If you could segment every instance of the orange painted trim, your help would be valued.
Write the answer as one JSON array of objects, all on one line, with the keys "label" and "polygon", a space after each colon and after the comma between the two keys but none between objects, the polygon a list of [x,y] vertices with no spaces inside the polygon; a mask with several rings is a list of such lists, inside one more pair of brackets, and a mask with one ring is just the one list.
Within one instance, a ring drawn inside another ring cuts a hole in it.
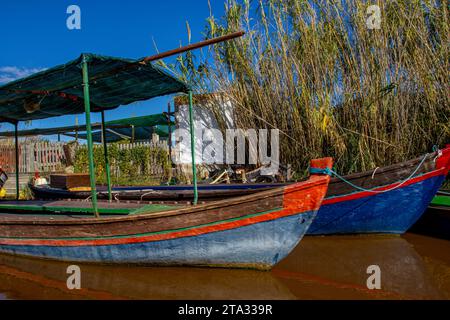
[{"label": "orange painted trim", "polygon": [[[283,204],[283,209],[265,214],[210,226],[203,226],[193,229],[172,232],[164,234],[140,235],[142,236],[131,235],[126,238],[108,238],[76,240],[62,239],[0,239],[0,245],[21,245],[44,246],[86,246],[115,245],[139,243],[166,240],[200,235],[242,227],[258,223],[270,221],[289,216],[318,210],[327,191],[330,177],[326,175],[312,175],[309,180],[297,183],[284,187]],[[325,158],[311,161],[315,167],[332,166],[332,158]]]}]

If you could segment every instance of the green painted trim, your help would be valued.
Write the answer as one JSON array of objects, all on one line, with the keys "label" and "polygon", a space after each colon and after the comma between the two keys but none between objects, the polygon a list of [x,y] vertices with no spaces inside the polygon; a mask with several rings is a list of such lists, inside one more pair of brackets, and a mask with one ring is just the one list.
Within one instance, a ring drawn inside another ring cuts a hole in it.
[{"label": "green painted trim", "polygon": [[192,92],[190,89],[189,94],[189,121],[190,127],[191,149],[191,155],[192,171],[193,177],[194,195],[193,204],[196,205],[198,201],[198,195],[197,182],[195,160],[195,133],[194,129],[193,108],[193,103]]},{"label": "green painted trim", "polygon": [[135,215],[137,214],[150,213],[164,211],[176,209],[184,207],[183,205],[172,205],[154,204],[150,204],[134,210],[129,214]]},{"label": "green painted trim", "polygon": [[[46,212],[56,212],[88,214],[92,214],[92,208],[75,207],[55,206],[22,205],[0,204],[0,210],[23,211]],[[136,209],[126,208],[98,208],[99,212],[106,215],[134,215],[138,214],[159,212],[164,211],[176,209],[183,207],[182,205],[169,205],[153,204],[149,204]]]},{"label": "green painted trim", "polygon": [[[108,239],[116,239],[132,237],[137,237],[154,235],[165,234],[169,233],[189,230],[201,227],[213,226],[216,225],[229,222],[237,221],[262,215],[269,213],[275,212],[280,210],[283,208],[275,208],[275,209],[248,215],[239,217],[237,218],[233,218],[217,221],[210,223],[202,224],[190,227],[175,229],[153,232],[136,234],[126,235],[109,236],[91,237],[65,237],[54,239],[56,238],[27,238],[27,240],[85,240]],[[0,237],[6,239],[24,239],[21,237]]]},{"label": "green painted trim", "polygon": [[431,203],[432,205],[449,206],[450,208],[450,196],[444,196],[438,195],[434,197]]},{"label": "green painted trim", "polygon": [[[81,213],[85,214],[92,213],[92,208],[73,207],[55,206],[46,206],[24,205],[10,205],[0,204],[0,210],[23,211],[49,212],[58,212],[77,213]],[[105,214],[120,214],[127,215],[133,213],[134,211],[133,209],[123,208],[99,208],[98,211]]]},{"label": "green painted trim", "polygon": [[93,155],[93,146],[91,126],[90,113],[90,104],[89,87],[88,64],[88,56],[83,55],[82,65],[83,87],[84,103],[85,107],[86,125],[87,138],[88,152],[89,170],[91,190],[92,207],[95,216],[99,217],[98,211],[97,198],[96,184],[95,179],[94,162]]}]

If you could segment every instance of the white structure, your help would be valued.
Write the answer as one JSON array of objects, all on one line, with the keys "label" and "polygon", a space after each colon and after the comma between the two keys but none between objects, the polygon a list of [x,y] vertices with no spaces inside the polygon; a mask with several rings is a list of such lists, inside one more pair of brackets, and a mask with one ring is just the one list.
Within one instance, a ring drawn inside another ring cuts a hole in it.
[{"label": "white structure", "polygon": [[[211,108],[193,105],[193,112],[196,143],[195,148],[195,152],[196,164],[202,164],[203,153],[210,143],[211,138],[206,137],[211,134],[207,132],[211,129],[220,130],[219,124]],[[190,139],[183,139],[176,131],[172,138],[173,145],[177,145],[180,147],[173,151],[173,161],[176,163],[191,164],[191,145]],[[190,129],[189,122],[189,109],[188,105],[180,105],[175,115],[177,125],[177,129],[186,130],[188,133]],[[220,108],[219,112],[222,112],[222,119],[225,123],[227,129],[231,129],[235,128],[234,113],[233,107],[230,101],[226,100]]]}]

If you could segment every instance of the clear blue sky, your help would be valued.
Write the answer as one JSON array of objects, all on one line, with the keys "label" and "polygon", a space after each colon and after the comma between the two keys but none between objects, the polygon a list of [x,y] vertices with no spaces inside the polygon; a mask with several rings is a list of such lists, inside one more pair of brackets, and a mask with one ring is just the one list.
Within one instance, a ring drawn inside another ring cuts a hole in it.
[{"label": "clear blue sky", "polygon": [[[24,75],[38,69],[51,67],[76,58],[83,52],[89,52],[119,57],[138,58],[156,53],[153,42],[155,40],[159,51],[165,51],[188,43],[186,21],[190,23],[192,42],[202,41],[206,23],[205,19],[209,16],[208,0],[126,0],[122,1],[88,0],[23,0],[19,1],[5,0],[0,2],[0,38],[2,42],[0,53],[0,82]],[[171,100],[170,96],[117,108],[106,113],[107,120],[157,113],[166,110],[167,102]],[[34,121],[27,128],[42,128],[63,125],[71,125],[75,123],[75,115]],[[81,10],[81,30],[69,30],[66,26],[66,21],[69,16],[66,12],[68,5],[78,5]],[[222,17],[224,10],[224,0],[211,0],[212,11],[215,17]],[[1,124],[0,130],[11,130],[13,126],[6,124]],[[80,124],[84,123],[84,114],[77,116]],[[94,114],[91,121],[99,121],[101,116]],[[20,129],[26,128],[22,123]]]}]

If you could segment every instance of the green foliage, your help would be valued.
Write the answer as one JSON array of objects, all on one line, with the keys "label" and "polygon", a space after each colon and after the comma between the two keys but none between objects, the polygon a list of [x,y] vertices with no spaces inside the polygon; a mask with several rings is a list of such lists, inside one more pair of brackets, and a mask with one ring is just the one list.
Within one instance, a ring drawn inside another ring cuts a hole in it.
[{"label": "green foliage", "polygon": [[[168,179],[170,171],[170,165],[168,157],[168,151],[162,148],[145,146],[135,146],[127,148],[119,148],[119,144],[126,145],[122,142],[108,144],[108,154],[111,176],[111,181],[113,185],[134,185],[157,184]],[[106,168],[103,150],[103,146],[95,145],[93,154],[94,158],[95,174],[97,183],[102,184],[106,184]],[[74,172],[88,172],[88,155],[86,146],[80,146],[76,151],[75,155],[74,168]]]}]

